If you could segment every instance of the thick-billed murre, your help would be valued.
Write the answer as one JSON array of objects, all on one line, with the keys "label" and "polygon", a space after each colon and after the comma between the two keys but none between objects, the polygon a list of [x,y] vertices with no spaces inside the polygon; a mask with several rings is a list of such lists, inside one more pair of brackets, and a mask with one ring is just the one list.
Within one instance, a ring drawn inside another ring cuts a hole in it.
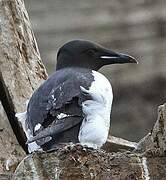
[{"label": "thick-billed murre", "polygon": [[109,130],[111,109],[113,97],[112,88],[110,83],[105,76],[98,72],[97,72],[102,66],[111,64],[122,63],[138,63],[132,56],[120,53],[117,53],[92,42],[84,40],[74,40],[67,43],[60,48],[57,55],[57,61],[56,70],[33,94],[29,101],[26,112],[22,113],[17,113],[16,115],[21,123],[27,138],[29,153],[40,149],[45,150],[49,150],[56,147],[58,144],[71,142],[76,143],[80,143],[89,147],[99,148],[106,142]]}]

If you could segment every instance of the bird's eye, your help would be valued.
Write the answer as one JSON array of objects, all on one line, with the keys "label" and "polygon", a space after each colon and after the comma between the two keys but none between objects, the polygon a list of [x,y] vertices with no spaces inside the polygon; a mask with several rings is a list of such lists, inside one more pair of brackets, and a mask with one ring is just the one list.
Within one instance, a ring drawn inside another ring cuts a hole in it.
[{"label": "bird's eye", "polygon": [[94,54],[98,51],[95,49],[89,49],[85,52],[89,55],[96,55]]}]

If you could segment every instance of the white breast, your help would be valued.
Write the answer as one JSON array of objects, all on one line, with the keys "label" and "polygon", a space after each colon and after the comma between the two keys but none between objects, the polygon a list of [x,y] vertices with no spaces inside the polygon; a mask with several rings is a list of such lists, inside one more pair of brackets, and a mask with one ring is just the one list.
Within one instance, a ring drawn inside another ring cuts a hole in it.
[{"label": "white breast", "polygon": [[111,85],[105,76],[98,72],[94,71],[93,72],[94,80],[91,85],[90,89],[88,90],[83,87],[80,87],[81,89],[84,93],[88,93],[92,98],[92,100],[87,100],[82,103],[82,107],[85,117],[80,128],[79,135],[79,140],[81,144],[86,145],[90,147],[97,148],[99,148],[106,142],[108,135],[110,123],[110,116],[113,97],[112,89]]}]

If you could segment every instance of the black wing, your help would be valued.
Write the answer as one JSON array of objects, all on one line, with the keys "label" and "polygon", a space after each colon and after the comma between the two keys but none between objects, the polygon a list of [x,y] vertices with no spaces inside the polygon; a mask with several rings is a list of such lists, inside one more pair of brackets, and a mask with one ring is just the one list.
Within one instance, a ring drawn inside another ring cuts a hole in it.
[{"label": "black wing", "polygon": [[[78,74],[72,73],[72,71],[67,72],[67,71],[63,72],[61,71],[56,73],[50,78],[35,92],[30,100],[27,113],[28,117],[27,118],[28,126],[33,134],[37,139],[37,134],[48,132],[51,136],[52,131],[50,130],[50,126],[52,126],[54,130],[54,134],[60,133],[74,126],[75,126],[81,122],[83,118],[81,106],[81,102],[86,98],[81,92],[80,87],[81,86],[88,88],[93,80],[92,74],[91,76],[89,72],[78,72]],[[67,116],[59,120],[57,116],[62,113],[66,114]],[[34,131],[37,124],[41,124],[40,130]],[[59,75],[63,73],[63,77]]]}]

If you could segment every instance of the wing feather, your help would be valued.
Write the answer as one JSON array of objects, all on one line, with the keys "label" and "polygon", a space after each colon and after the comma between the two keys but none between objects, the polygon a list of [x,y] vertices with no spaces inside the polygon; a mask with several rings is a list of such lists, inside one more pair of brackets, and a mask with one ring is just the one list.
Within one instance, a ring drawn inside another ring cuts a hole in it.
[{"label": "wing feather", "polygon": [[[51,76],[48,80],[35,91],[29,102],[27,110],[27,124],[35,139],[39,139],[50,136],[50,133],[55,135],[73,127],[77,125],[82,122],[83,118],[83,114],[81,104],[87,97],[81,92],[80,85],[87,89],[90,85],[89,79],[93,80],[89,72],[84,72],[78,71],[78,74],[73,73],[73,71],[66,71],[62,70],[57,72]],[[67,117],[58,120],[58,115],[62,113],[67,114]],[[36,125],[40,125],[40,129],[36,131],[35,130]],[[42,133],[43,130],[44,136]],[[49,138],[44,138],[47,139]]]}]

